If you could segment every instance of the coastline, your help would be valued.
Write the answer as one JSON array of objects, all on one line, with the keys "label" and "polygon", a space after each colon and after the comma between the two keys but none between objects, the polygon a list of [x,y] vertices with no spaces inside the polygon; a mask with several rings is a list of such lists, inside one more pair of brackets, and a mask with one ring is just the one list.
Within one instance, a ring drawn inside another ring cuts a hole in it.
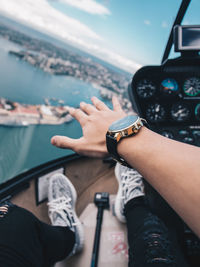
[{"label": "coastline", "polygon": [[0,125],[9,126],[17,126],[40,125],[57,125],[70,122],[73,118],[68,111],[69,106],[65,106],[61,104],[54,106],[49,104],[47,99],[45,99],[46,104],[38,105],[32,105],[22,104],[17,102],[13,102],[9,100],[4,98],[0,98]]}]

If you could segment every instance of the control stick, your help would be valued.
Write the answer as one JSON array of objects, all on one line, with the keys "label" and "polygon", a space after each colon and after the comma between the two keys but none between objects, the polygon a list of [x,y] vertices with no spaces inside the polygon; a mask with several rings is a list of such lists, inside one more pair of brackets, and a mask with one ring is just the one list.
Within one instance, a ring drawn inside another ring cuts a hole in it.
[{"label": "control stick", "polygon": [[100,240],[101,228],[103,216],[103,213],[104,209],[109,209],[109,193],[105,192],[97,192],[99,193],[95,193],[94,202],[98,209],[97,216],[97,221],[95,235],[93,248],[91,264],[91,267],[97,267],[98,261],[99,246]]}]

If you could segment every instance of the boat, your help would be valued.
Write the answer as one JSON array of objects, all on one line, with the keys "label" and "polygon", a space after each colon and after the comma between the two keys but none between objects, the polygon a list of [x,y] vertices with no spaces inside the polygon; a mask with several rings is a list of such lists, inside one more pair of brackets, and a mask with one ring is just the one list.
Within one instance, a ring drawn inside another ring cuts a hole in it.
[{"label": "boat", "polygon": [[[99,267],[123,267],[128,266],[128,249],[126,233],[126,227],[117,221],[113,208],[118,186],[114,171],[116,162],[110,157],[102,159],[85,157],[77,154],[72,151],[67,151],[65,155],[59,157],[56,149],[56,157],[48,160],[42,158],[41,163],[33,166],[23,167],[21,173],[17,167],[13,175],[0,183],[0,200],[8,200],[31,211],[40,219],[50,224],[47,207],[47,195],[49,178],[56,173],[61,173],[66,175],[74,185],[77,191],[78,199],[76,209],[77,213],[83,222],[85,230],[85,244],[83,252],[56,264],[55,267],[77,267],[90,265],[95,231],[97,209],[94,203],[94,196],[96,192],[108,192],[110,199],[110,209],[105,211],[102,230],[98,264]],[[196,47],[192,46],[186,38],[185,47],[180,38],[180,33],[191,32],[195,29],[200,30],[200,25],[182,24],[185,15],[195,2],[190,0],[183,0],[176,3],[181,2],[175,17],[175,10],[171,9],[171,15],[176,18],[170,28],[169,37],[160,64],[153,62],[137,68],[124,92],[119,96],[129,111],[135,110],[142,117],[148,121],[152,130],[166,137],[196,146],[200,146],[200,45],[198,41],[199,35],[192,35],[193,41]],[[64,106],[61,100],[59,108],[50,104],[58,98],[46,98],[44,105],[26,105],[10,101],[2,97],[0,103],[4,103],[4,107],[0,107],[0,125],[25,126],[27,129],[30,124],[61,124],[71,121],[71,117],[67,112],[68,106]],[[38,45],[38,41],[34,39],[32,46],[26,40],[26,34],[21,36],[24,46],[30,46],[30,52],[18,52],[17,56],[22,58],[26,56],[25,63],[33,66],[38,69],[53,73],[57,71],[68,76],[80,77],[80,68],[84,73],[83,60],[89,64],[94,60],[93,55],[90,59],[86,52],[85,59],[75,56],[73,52],[64,54],[63,46],[58,52],[66,57],[65,64],[60,58],[56,62],[52,58],[47,63],[47,55],[37,54],[32,53]],[[149,184],[145,184],[148,193],[148,197],[152,207],[165,221],[169,220],[174,221],[176,228],[183,227],[183,233],[188,250],[197,252],[194,257],[192,253],[187,255],[191,267],[200,266],[200,241],[197,237],[183,222],[164,200]],[[103,72],[99,75],[99,80],[104,76],[103,85],[108,87],[102,90],[103,100],[108,101],[113,93],[118,96],[124,86],[119,86],[119,92],[107,89],[112,82],[104,63],[98,62],[98,70]],[[17,106],[27,110],[32,109],[36,110],[35,118],[24,115],[20,118],[21,114],[17,113],[14,117],[7,119]],[[146,15],[149,6],[157,10],[158,1],[143,1],[141,13]],[[145,27],[151,27],[153,23],[159,22],[164,31],[168,29],[165,21],[156,20],[158,15],[154,13],[155,21],[144,20]],[[1,25],[0,30],[10,40],[15,38],[15,31]],[[150,45],[153,40],[143,43],[138,25],[127,25],[131,32],[139,32],[138,36],[141,40],[141,47],[147,43]],[[47,51],[52,51],[56,54],[55,47],[44,41]],[[81,135],[80,129],[76,128],[72,134],[77,138]],[[79,66],[74,75],[74,68],[69,65],[73,57],[74,65]],[[162,12],[169,16],[164,9],[166,1],[160,1],[159,5],[163,7]],[[171,52],[173,46],[180,53],[178,57]],[[74,98],[79,97],[79,91],[74,90]],[[68,130],[67,125],[61,133],[65,134]],[[58,129],[52,128],[53,134],[57,134]],[[90,76],[79,80],[92,80]],[[49,148],[50,153],[54,152],[56,148]],[[137,0],[137,4],[141,7],[141,1]],[[158,29],[157,42],[160,42]],[[95,81],[99,72],[95,72]],[[131,13],[124,14],[124,19]],[[13,34],[6,35],[7,30]],[[45,142],[46,136],[40,139]],[[114,84],[121,83],[117,79]],[[51,67],[50,62],[56,63]],[[118,71],[111,70],[117,75]],[[66,112],[63,119],[62,112]],[[91,36],[94,32],[88,32]],[[52,40],[58,45],[58,41]],[[26,152],[30,154],[28,147]],[[124,2],[123,6],[129,5]],[[93,36],[99,40],[97,35]],[[62,65],[60,70],[58,64]]]}]

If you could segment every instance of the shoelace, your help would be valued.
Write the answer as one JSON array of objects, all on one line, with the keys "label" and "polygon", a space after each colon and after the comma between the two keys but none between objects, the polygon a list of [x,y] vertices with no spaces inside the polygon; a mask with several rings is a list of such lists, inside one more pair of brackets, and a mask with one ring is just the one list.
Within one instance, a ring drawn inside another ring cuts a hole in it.
[{"label": "shoelace", "polygon": [[[67,219],[69,227],[72,226],[72,227],[77,225],[79,223],[75,223],[74,220],[73,216],[71,200],[73,200],[69,197],[67,198],[65,197],[62,197],[58,198],[49,202],[47,205],[49,206],[49,212],[53,214],[55,212],[59,214],[61,218],[66,221]],[[70,220],[71,219],[73,220]]]},{"label": "shoelace", "polygon": [[122,180],[121,178],[121,180],[123,193],[122,195],[122,199],[129,199],[129,196],[130,198],[132,192],[138,187],[141,187],[141,182],[142,184],[141,177],[141,176],[137,171],[133,170],[126,170],[126,171],[121,173]]}]

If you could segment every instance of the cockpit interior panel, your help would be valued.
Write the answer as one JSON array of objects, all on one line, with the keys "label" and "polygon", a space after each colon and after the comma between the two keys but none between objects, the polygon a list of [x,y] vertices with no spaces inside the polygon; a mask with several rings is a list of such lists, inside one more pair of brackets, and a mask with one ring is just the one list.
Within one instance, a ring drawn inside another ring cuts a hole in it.
[{"label": "cockpit interior panel", "polygon": [[132,80],[132,83],[129,92],[133,107],[140,115],[147,120],[152,130],[153,130],[166,137],[194,145],[200,146],[200,58],[187,58],[181,57],[173,60],[168,60],[165,64],[158,66],[146,66],[137,71]]}]

